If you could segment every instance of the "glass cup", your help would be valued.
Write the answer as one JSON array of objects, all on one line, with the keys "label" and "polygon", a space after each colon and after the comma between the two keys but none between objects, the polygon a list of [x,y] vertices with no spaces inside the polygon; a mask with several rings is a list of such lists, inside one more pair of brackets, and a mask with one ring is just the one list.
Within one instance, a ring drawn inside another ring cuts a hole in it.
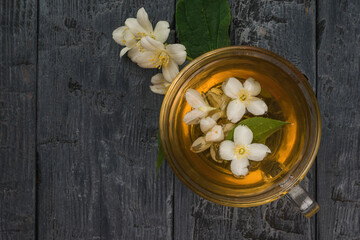
[{"label": "glass cup", "polygon": [[[293,202],[306,217],[312,217],[319,209],[318,205],[303,188],[298,185],[309,170],[314,161],[320,144],[321,128],[321,122],[319,109],[315,95],[303,74],[289,62],[275,53],[257,47],[241,46],[232,46],[214,50],[204,54],[192,61],[183,68],[172,83],[164,99],[161,110],[159,122],[160,126],[160,135],[166,158],[171,167],[180,180],[194,192],[206,199],[218,204],[235,207],[249,207],[261,205],[275,200],[285,195]],[[229,169],[230,161],[216,162],[212,160],[209,153],[204,152],[197,154],[190,151],[191,144],[200,134],[196,127],[187,125],[183,122],[184,115],[191,110],[184,97],[186,90],[192,88],[205,93],[214,86],[218,86],[229,77],[235,77],[241,80],[252,77],[261,83],[262,91],[260,95],[269,106],[269,115],[265,116],[291,123],[267,139],[266,143],[273,152],[261,162],[251,162],[248,175],[244,178],[235,178]]]}]

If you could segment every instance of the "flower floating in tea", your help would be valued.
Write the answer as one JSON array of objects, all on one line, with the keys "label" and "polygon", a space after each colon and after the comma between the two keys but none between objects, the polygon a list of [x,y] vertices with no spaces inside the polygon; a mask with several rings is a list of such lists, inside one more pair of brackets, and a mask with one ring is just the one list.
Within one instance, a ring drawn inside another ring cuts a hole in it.
[{"label": "flower floating in tea", "polygon": [[243,116],[247,110],[254,115],[263,115],[268,109],[268,108],[265,102],[259,98],[255,97],[260,93],[261,87],[259,83],[251,77],[246,80],[243,87],[241,82],[237,79],[232,77],[227,80],[223,85],[223,90],[225,94],[233,100],[229,104],[227,108],[227,116],[230,121],[234,123],[238,122]]},{"label": "flower floating in tea", "polygon": [[206,99],[197,91],[193,89],[188,89],[185,94],[186,101],[187,101],[190,106],[194,108],[194,109],[186,114],[183,119],[185,123],[189,125],[193,124],[197,124],[200,123],[201,119],[207,116],[210,111],[215,110],[215,108],[210,106]]},{"label": "flower floating in tea", "polygon": [[239,177],[248,175],[249,160],[256,161],[261,161],[272,151],[264,144],[266,139],[286,123],[281,121],[267,118],[253,117],[246,115],[246,119],[241,121],[247,109],[250,114],[255,115],[261,115],[267,112],[268,108],[265,102],[256,96],[260,94],[261,90],[260,83],[250,77],[243,84],[237,79],[232,77],[226,80],[221,86],[222,90],[218,87],[213,87],[206,93],[201,94],[194,89],[188,89],[184,95],[188,103],[193,109],[189,112],[185,114],[183,121],[189,125],[194,125],[198,124],[203,135],[197,138],[189,149],[195,153],[200,153],[210,148],[210,156],[216,162],[231,161],[230,169],[235,176]]},{"label": "flower floating in tea", "polygon": [[[195,153],[199,153],[204,151],[210,148],[211,153],[213,156],[212,157],[214,161],[221,162],[222,160],[217,157],[215,157],[216,154],[217,156],[219,142],[223,140],[224,140],[224,136],[226,136],[233,128],[234,124],[230,123],[218,125],[217,126],[216,121],[214,126],[205,131],[203,131],[204,135],[196,139],[193,143],[190,149],[192,151]],[[200,121],[210,118],[211,120],[211,117],[206,117],[208,118],[204,118]],[[216,152],[215,152],[214,148],[217,148]],[[201,126],[201,122],[200,123],[200,128]]]},{"label": "flower floating in tea", "polygon": [[221,126],[216,124],[218,123],[211,117],[205,117],[207,118],[202,118],[200,121],[200,128],[203,133],[206,134],[205,137],[205,141],[208,142],[218,142],[224,140],[224,132]]},{"label": "flower floating in tea", "polygon": [[217,123],[212,117],[205,117],[207,118],[202,118],[200,121],[200,128],[203,133],[206,133],[207,132],[214,127]]},{"label": "flower floating in tea", "polygon": [[246,126],[240,125],[235,128],[234,135],[234,141],[226,140],[221,143],[219,149],[220,157],[225,160],[231,161],[231,170],[234,175],[239,176],[245,176],[248,172],[249,160],[258,161],[263,160],[268,153],[271,153],[271,151],[266,145],[258,143],[252,143],[253,139],[253,132]]}]

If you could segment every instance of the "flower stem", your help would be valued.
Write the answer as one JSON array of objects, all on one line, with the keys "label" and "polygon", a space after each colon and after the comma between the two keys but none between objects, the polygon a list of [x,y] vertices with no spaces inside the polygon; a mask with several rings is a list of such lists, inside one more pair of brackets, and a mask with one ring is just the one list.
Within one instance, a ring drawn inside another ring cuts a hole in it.
[{"label": "flower stem", "polygon": [[194,59],[188,56],[186,56],[186,59],[190,60],[190,61],[194,60]]}]

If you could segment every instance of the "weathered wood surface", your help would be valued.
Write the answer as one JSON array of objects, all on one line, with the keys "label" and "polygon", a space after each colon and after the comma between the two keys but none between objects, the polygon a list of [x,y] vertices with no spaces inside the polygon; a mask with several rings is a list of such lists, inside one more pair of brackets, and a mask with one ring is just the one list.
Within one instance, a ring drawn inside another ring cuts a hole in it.
[{"label": "weathered wood surface", "polygon": [[37,30],[36,26],[37,16],[37,5],[35,0],[24,1],[2,0],[0,4],[0,239],[11,239],[28,240],[35,238],[35,179],[36,175],[35,158],[36,92],[36,58]]},{"label": "weathered wood surface", "polygon": [[120,46],[112,40],[112,31],[123,24],[127,17],[135,17],[138,9],[144,5],[153,21],[168,20],[174,29],[174,2],[162,1],[153,2],[145,1],[130,2],[118,1],[77,1],[40,0],[39,49],[39,72],[38,87],[39,97],[38,120],[38,146],[41,181],[39,185],[39,239],[169,239],[172,235],[172,222],[173,174],[168,167],[161,169],[161,179],[157,180],[155,164],[157,148],[158,117],[163,97],[154,94],[149,90],[150,80],[155,71],[140,68],[126,57],[119,59]]},{"label": "weathered wood surface", "polygon": [[[285,198],[260,207],[244,209],[220,206],[200,198],[185,187],[174,175],[166,163],[162,168],[157,180],[155,174],[158,120],[162,97],[149,91],[150,78],[157,71],[141,69],[127,58],[119,59],[120,46],[112,41],[111,31],[125,22],[126,18],[135,16],[137,10],[144,5],[153,23],[166,19],[175,30],[174,16],[175,2],[160,0],[153,1],[57,0],[3,0],[0,6],[0,239],[244,239],[360,239],[360,167],[359,163],[360,109],[359,65],[360,45],[360,2],[353,0],[284,1],[272,0],[231,0],[232,22],[230,31],[232,44],[253,45],[269,49],[288,59],[306,75],[318,96],[323,122],[323,136],[317,162],[302,183],[318,199],[321,209],[316,218],[304,219]],[[35,186],[36,170],[38,174],[36,199]],[[173,42],[175,35],[172,31],[169,42]],[[37,34],[37,18],[39,22],[39,30]]]},{"label": "weathered wood surface", "polygon": [[319,203],[323,210],[318,213],[318,236],[322,239],[333,239],[360,240],[360,234],[360,56],[360,1],[348,1],[319,0],[318,23],[318,99],[322,115],[322,142],[318,156],[317,186]]},{"label": "weathered wood surface", "polygon": [[[175,183],[174,222],[174,239],[194,239],[315,239],[315,219],[308,220],[301,216],[288,200],[283,198],[272,203],[263,206],[244,209],[226,207],[214,204],[197,196],[188,189],[176,179]],[[316,40],[315,36],[316,6],[315,2],[300,1],[269,1],[253,0],[237,1],[230,1],[232,13],[231,38],[233,45],[250,45],[262,47],[275,52],[289,60],[307,76],[314,90],[316,90]],[[315,171],[313,167],[302,183],[314,196],[315,193]]]}]

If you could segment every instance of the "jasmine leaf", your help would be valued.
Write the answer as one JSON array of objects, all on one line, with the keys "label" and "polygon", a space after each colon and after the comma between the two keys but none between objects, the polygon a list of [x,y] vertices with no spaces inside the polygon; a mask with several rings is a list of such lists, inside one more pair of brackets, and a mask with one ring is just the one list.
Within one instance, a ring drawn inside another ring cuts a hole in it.
[{"label": "jasmine leaf", "polygon": [[162,165],[164,161],[165,156],[164,153],[161,141],[160,135],[158,135],[158,150],[156,166],[157,170],[156,172],[156,176],[158,176],[159,170]]},{"label": "jasmine leaf", "polygon": [[205,0],[179,0],[176,6],[176,24],[180,42],[185,45],[187,53],[191,58],[195,58],[209,51],[222,47],[228,46],[230,42],[228,30],[229,29],[231,16],[228,0],[213,0],[209,1]]},{"label": "jasmine leaf", "polygon": [[249,127],[252,130],[253,134],[253,142],[258,143],[265,143],[266,139],[281,128],[283,126],[289,123],[278,120],[268,118],[258,117],[252,117],[254,118],[249,118],[241,121],[237,124],[235,126],[226,136],[226,140],[233,140],[233,136],[235,128],[240,125],[244,125]]}]

